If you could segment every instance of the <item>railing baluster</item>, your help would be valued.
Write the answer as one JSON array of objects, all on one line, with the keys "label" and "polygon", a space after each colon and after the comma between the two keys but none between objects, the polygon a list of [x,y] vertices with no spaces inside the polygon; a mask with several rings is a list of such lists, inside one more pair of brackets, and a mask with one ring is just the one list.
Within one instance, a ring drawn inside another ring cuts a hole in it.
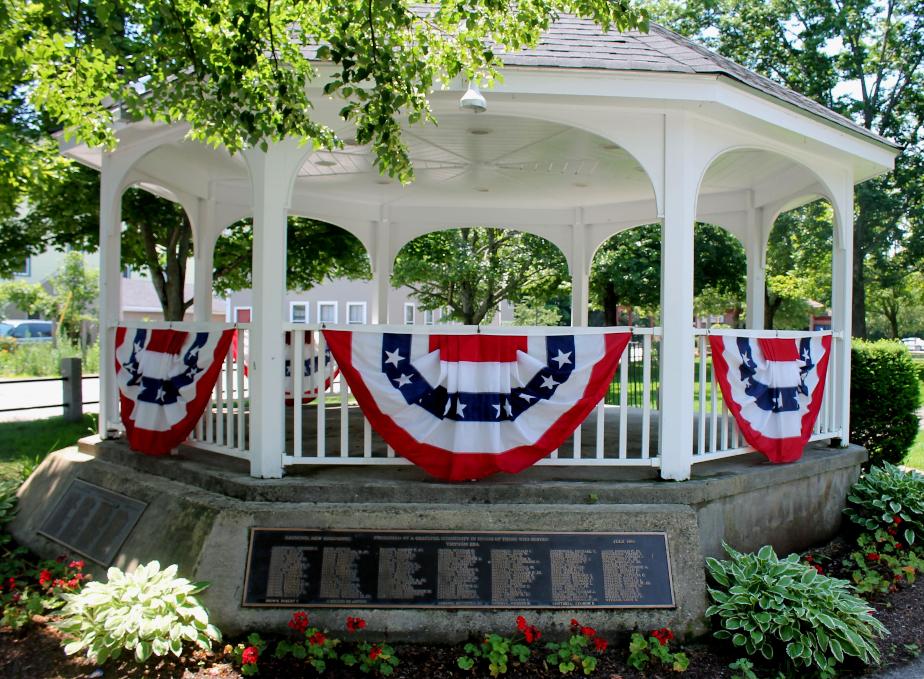
[{"label": "railing baluster", "polygon": [[722,426],[721,449],[723,451],[728,449],[729,438],[728,433],[728,424],[729,414],[726,402],[723,396],[722,403]]},{"label": "railing baluster", "polygon": [[699,363],[699,390],[698,394],[699,398],[698,435],[698,454],[703,455],[706,448],[706,427],[705,427],[706,415],[706,338],[703,334],[698,337]]},{"label": "railing baluster", "polygon": [[641,444],[641,455],[644,460],[650,458],[650,425],[651,405],[650,401],[651,391],[651,357],[652,339],[650,334],[643,335],[643,406],[642,421]]},{"label": "railing baluster", "polygon": [[242,451],[246,450],[246,433],[245,428],[246,424],[245,405],[245,375],[244,368],[246,359],[245,356],[245,335],[246,331],[238,328],[238,352],[236,369],[237,373],[238,434],[237,445],[238,450]]},{"label": "railing baluster", "polygon": [[313,365],[315,373],[317,389],[317,456],[321,458],[326,457],[326,392],[325,388],[326,376],[326,366],[324,362],[326,345],[323,334],[318,329],[315,333],[317,342],[313,342],[316,348],[316,361]]},{"label": "railing baluster", "polygon": [[619,444],[618,455],[619,459],[626,459],[627,455],[628,431],[628,392],[629,384],[628,379],[629,365],[631,356],[632,344],[630,343],[623,355],[620,362],[620,382],[619,405]]},{"label": "railing baluster", "polygon": [[222,382],[220,373],[214,388],[216,406],[215,419],[215,438],[214,442],[218,445],[224,445],[224,418],[223,409],[224,401],[222,391]]},{"label": "railing baluster", "polygon": [[596,446],[595,455],[597,459],[604,459],[605,452],[604,449],[604,436],[605,400],[605,396],[596,407]]},{"label": "railing baluster", "polygon": [[290,371],[292,377],[293,417],[292,421],[293,449],[292,454],[296,457],[303,457],[303,397],[304,391],[303,380],[305,361],[304,353],[305,345],[305,330],[292,330],[290,334],[292,345],[292,360]]},{"label": "railing baluster", "polygon": [[225,362],[225,382],[227,409],[226,416],[226,428],[227,432],[226,441],[226,445],[230,448],[234,447],[234,420],[233,397],[233,374],[232,357],[230,352],[226,355]]},{"label": "railing baluster", "polygon": [[370,423],[363,414],[363,458],[372,458],[372,432]]},{"label": "railing baluster", "polygon": [[[720,387],[717,381],[715,371],[715,363],[714,358],[711,362],[710,369],[711,401],[710,441],[710,452],[716,452],[717,447],[718,405],[718,394]],[[711,343],[710,345],[710,358],[711,356]]]},{"label": "railing baluster", "polygon": [[340,437],[340,451],[341,457],[349,457],[349,397],[348,386],[342,371],[339,376],[340,394],[341,398],[340,407],[341,418]]}]

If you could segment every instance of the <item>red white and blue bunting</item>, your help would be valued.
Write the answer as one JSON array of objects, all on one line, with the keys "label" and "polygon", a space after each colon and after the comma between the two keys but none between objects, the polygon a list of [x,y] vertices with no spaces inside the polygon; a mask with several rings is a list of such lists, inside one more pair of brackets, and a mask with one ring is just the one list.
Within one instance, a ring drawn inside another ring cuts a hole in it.
[{"label": "red white and blue bunting", "polygon": [[186,440],[204,411],[235,333],[233,329],[193,332],[170,329],[130,328],[119,326],[116,331],[115,364],[121,404],[121,415],[131,449],[150,455],[162,456]]},{"label": "red white and blue bunting", "polygon": [[632,333],[625,331],[605,331],[577,334],[514,335],[485,332],[465,334],[414,334],[398,332],[324,330],[325,338],[358,403],[374,429],[399,454],[438,478],[452,481],[475,480],[497,472],[519,473],[563,444],[604,396]]},{"label": "red white and blue bunting", "polygon": [[831,348],[831,335],[816,335],[797,338],[757,338],[729,335],[709,335],[713,364],[724,398],[748,444],[775,463],[791,462],[799,459],[811,435],[822,402]]},{"label": "red white and blue bunting", "polygon": [[[317,398],[318,392],[315,376],[318,370],[319,358],[313,352],[313,343],[314,331],[303,330],[304,342],[302,353],[303,370],[302,389],[302,404],[307,404]],[[292,332],[285,331],[285,349],[286,353],[284,367],[285,383],[285,402],[289,407],[294,404],[293,392],[294,388],[294,378],[292,370],[292,364],[294,360],[294,352],[292,342]],[[331,356],[329,349],[325,349],[324,366],[324,391],[330,388],[332,382],[339,372]],[[238,362],[239,341],[240,333],[236,332],[232,341],[231,350],[234,362]],[[249,365],[245,362],[243,366],[244,375],[249,375]]]}]

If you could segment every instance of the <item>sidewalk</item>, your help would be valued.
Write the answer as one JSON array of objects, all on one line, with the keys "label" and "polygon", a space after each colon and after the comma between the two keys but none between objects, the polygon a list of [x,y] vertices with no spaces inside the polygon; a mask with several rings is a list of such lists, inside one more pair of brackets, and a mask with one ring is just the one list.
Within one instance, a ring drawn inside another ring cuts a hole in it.
[{"label": "sidewalk", "polygon": [[[59,406],[40,408],[35,407],[50,404],[60,404],[62,400],[62,383],[58,381],[30,382],[26,380],[19,381],[12,378],[0,378],[0,409],[21,408],[26,409],[0,413],[0,422],[43,419],[63,415],[63,408]],[[83,377],[82,383],[83,401],[99,401],[99,377]],[[96,413],[100,409],[97,404],[83,406],[84,413]]]}]

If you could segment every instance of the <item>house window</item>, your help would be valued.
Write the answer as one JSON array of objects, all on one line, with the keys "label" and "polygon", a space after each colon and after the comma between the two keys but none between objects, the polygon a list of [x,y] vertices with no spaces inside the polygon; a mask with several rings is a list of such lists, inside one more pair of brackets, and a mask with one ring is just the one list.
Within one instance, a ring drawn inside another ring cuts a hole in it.
[{"label": "house window", "polygon": [[308,323],[309,317],[308,302],[290,302],[290,322],[295,323]]},{"label": "house window", "polygon": [[239,323],[250,323],[252,315],[252,307],[235,307],[234,312],[234,322]]},{"label": "house window", "polygon": [[347,324],[366,324],[366,302],[347,302]]},{"label": "house window", "polygon": [[411,325],[415,323],[415,305],[412,303],[404,303],[404,323],[407,324],[411,324]]},{"label": "house window", "polygon": [[318,323],[324,323],[335,324],[338,322],[337,315],[337,302],[318,302]]},{"label": "house window", "polygon": [[435,322],[435,311],[431,309],[427,309],[429,310],[424,310],[424,325],[433,325]]},{"label": "house window", "polygon": [[31,274],[31,258],[27,256],[24,260],[23,265],[21,268],[13,272],[14,277],[29,277]]}]

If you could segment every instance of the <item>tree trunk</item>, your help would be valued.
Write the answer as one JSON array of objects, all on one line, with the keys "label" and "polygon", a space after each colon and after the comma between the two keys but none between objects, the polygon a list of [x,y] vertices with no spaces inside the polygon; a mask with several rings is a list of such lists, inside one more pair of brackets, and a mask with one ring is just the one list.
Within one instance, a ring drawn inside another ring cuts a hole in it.
[{"label": "tree trunk", "polygon": [[604,326],[618,326],[618,300],[614,290],[608,286],[605,289],[603,302],[604,322]]},{"label": "tree trunk", "polygon": [[866,308],[866,294],[865,261],[866,245],[864,241],[866,230],[863,191],[860,190],[857,197],[857,215],[854,223],[852,293],[852,337],[867,339]]},{"label": "tree trunk", "polygon": [[776,313],[782,305],[782,298],[778,296],[775,300],[771,301],[770,294],[768,289],[765,285],[764,296],[765,294],[764,323],[764,328],[768,330],[774,329],[774,318]]}]

